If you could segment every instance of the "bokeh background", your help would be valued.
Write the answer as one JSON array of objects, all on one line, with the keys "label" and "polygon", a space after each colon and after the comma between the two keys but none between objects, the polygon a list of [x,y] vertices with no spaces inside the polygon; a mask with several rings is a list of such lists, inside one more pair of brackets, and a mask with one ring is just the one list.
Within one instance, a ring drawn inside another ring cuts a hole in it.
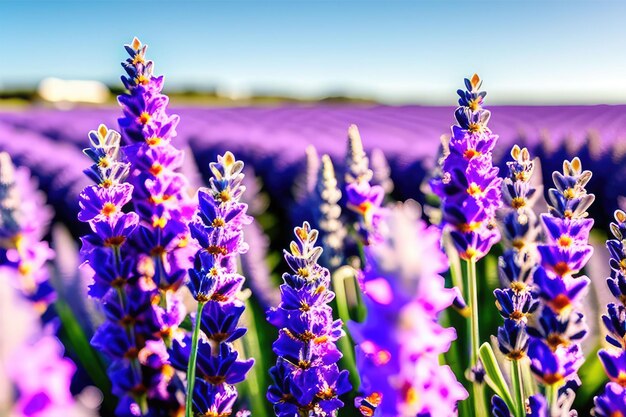
[{"label": "bokeh background", "polygon": [[[278,250],[288,242],[291,226],[307,216],[298,182],[307,168],[306,147],[313,145],[319,155],[329,153],[341,174],[349,124],[359,125],[366,151],[375,153],[384,172],[387,161],[393,183],[392,199],[425,201],[422,183],[435,164],[441,136],[449,131],[456,102],[456,89],[476,71],[484,80],[492,130],[501,136],[495,156],[502,166],[513,143],[525,146],[540,159],[545,183],[566,157],[579,156],[594,175],[589,188],[598,197],[591,211],[598,225],[594,237],[596,252],[587,272],[594,281],[587,317],[594,332],[585,349],[591,356],[581,373],[586,378],[577,403],[582,411],[591,408],[591,398],[603,382],[603,373],[593,353],[602,343],[600,312],[607,299],[603,278],[609,273],[603,243],[613,210],[625,205],[621,197],[626,194],[626,27],[623,23],[626,4],[618,1],[467,1],[284,1],[254,2],[178,1],[0,1],[0,151],[8,151],[18,165],[29,167],[56,213],[49,238],[58,253],[54,268],[60,296],[77,315],[87,339],[98,321],[98,311],[83,294],[86,283],[78,271],[77,239],[87,229],[76,220],[78,192],[88,183],[81,170],[89,164],[80,151],[87,145],[87,132],[102,123],[114,128],[120,113],[115,96],[121,92],[123,45],[136,36],[149,45],[148,56],[155,61],[157,74],[164,74],[172,112],[180,114],[178,146],[187,150],[186,172],[197,187],[208,179],[208,163],[228,149],[249,166],[248,175],[257,177],[250,199],[258,221],[256,251],[249,262],[258,285],[274,288],[284,267]],[[254,295],[259,327],[269,346],[274,331],[264,324],[262,310],[276,294],[266,289]],[[98,394],[83,389],[95,383],[86,370],[80,368],[72,388],[83,393],[85,405],[99,402]],[[80,364],[82,347],[73,345],[71,334],[65,332],[66,354]],[[495,313],[484,315],[484,338],[499,322]],[[486,285],[497,286],[493,270],[483,266]],[[493,307],[491,292],[483,291],[483,305]],[[10,339],[10,330],[1,329],[0,342]],[[267,381],[259,370],[259,387]],[[4,326],[16,326],[5,319]]]}]

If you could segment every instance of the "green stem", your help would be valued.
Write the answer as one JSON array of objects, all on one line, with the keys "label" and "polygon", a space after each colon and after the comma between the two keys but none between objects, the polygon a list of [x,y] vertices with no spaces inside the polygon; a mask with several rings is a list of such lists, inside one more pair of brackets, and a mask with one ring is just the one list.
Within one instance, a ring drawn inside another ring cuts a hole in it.
[{"label": "green stem", "polygon": [[517,402],[518,408],[517,413],[518,417],[524,417],[526,413],[525,412],[525,398],[523,382],[522,371],[522,367],[521,360],[514,360],[512,363],[512,383],[514,387],[515,397]]},{"label": "green stem", "polygon": [[[478,315],[478,299],[476,265],[476,260],[473,258],[467,261],[467,278],[468,300],[471,312],[470,317],[470,367],[470,371],[478,364],[478,355],[480,343]],[[484,386],[480,383],[476,381],[472,381],[472,389],[474,400],[474,408],[476,416],[484,416],[488,415],[486,410],[485,401]]]},{"label": "green stem", "polygon": [[344,366],[349,372],[351,382],[354,387],[359,386],[360,382],[356,368],[356,361],[354,351],[354,347],[352,342],[346,325],[350,320],[349,308],[346,295],[345,286],[345,273],[346,269],[340,268],[331,275],[333,289],[335,293],[335,300],[339,317],[342,321],[343,328],[346,335],[338,340],[339,349],[343,354],[341,361]]},{"label": "green stem", "polygon": [[192,343],[187,371],[187,391],[185,413],[185,417],[192,417],[193,390],[195,382],[196,367],[198,344],[199,335],[201,319],[201,314],[205,304],[205,302],[198,302],[196,318],[192,339]]},{"label": "green stem", "polygon": [[557,383],[546,386],[546,397],[548,408],[548,415],[551,416],[553,415],[553,411],[556,407],[558,396],[559,385],[560,384]]}]

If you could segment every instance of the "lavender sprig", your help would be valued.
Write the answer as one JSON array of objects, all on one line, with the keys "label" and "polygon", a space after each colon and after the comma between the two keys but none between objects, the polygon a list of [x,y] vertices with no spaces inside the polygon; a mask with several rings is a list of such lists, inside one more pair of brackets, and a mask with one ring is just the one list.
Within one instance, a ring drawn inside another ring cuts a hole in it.
[{"label": "lavender sprig", "polygon": [[237,258],[249,249],[243,238],[243,227],[253,220],[246,213],[248,206],[240,201],[245,188],[242,184],[244,163],[237,161],[232,153],[227,152],[222,156],[218,156],[217,163],[211,163],[210,168],[213,174],[208,188],[200,189],[198,193],[199,209],[190,225],[191,235],[201,247],[196,254],[194,268],[189,270],[190,278],[188,285],[198,304],[193,335],[191,341],[187,335],[183,341],[175,341],[173,348],[174,364],[181,370],[187,370],[187,387],[186,416],[192,416],[192,403],[196,410],[204,415],[229,415],[238,393],[234,385],[244,380],[255,360],[238,360],[238,352],[234,349],[233,342],[245,335],[246,329],[237,325],[244,310],[244,304],[237,297],[245,278],[237,273]]},{"label": "lavender sprig", "polygon": [[465,79],[466,90],[458,90],[459,97],[459,106],[454,113],[458,124],[452,127],[452,136],[443,142],[444,149],[441,164],[442,176],[432,179],[431,184],[433,191],[442,201],[442,226],[445,233],[449,233],[460,256],[467,264],[466,288],[470,311],[470,364],[473,383],[473,392],[475,411],[476,415],[485,415],[484,390],[480,383],[482,372],[479,365],[478,357],[480,340],[479,339],[476,268],[476,262],[487,254],[490,249],[500,238],[499,230],[495,225],[496,210],[501,206],[501,179],[497,177],[499,169],[493,166],[493,157],[492,152],[498,138],[487,126],[491,113],[482,107],[486,92],[480,90],[482,81],[476,74],[470,79]]},{"label": "lavender sprig", "polygon": [[276,415],[280,417],[307,416],[335,416],[337,411],[344,403],[337,398],[351,389],[347,371],[339,371],[337,363],[342,356],[335,343],[344,335],[341,320],[332,320],[332,309],[327,305],[334,298],[334,293],[328,289],[330,285],[330,271],[317,263],[322,253],[322,248],[315,245],[319,233],[306,222],[302,226],[295,228],[296,241],[291,242],[290,252],[285,251],[285,258],[292,272],[283,274],[284,284],[281,285],[282,301],[278,307],[270,309],[267,313],[267,318],[270,323],[279,329],[279,336],[273,345],[273,350],[278,357],[277,364],[269,371],[274,381],[267,391],[267,398],[273,404]]},{"label": "lavender sprig", "polygon": [[52,216],[50,208],[45,205],[44,196],[41,194],[26,168],[16,168],[8,154],[0,151],[0,259],[1,271],[11,278],[10,283],[26,298],[33,303],[33,307],[41,314],[46,310],[49,304],[55,300],[56,295],[50,283],[46,263],[54,257],[54,252],[46,241],[42,240]]},{"label": "lavender sprig", "polygon": [[610,256],[609,265],[612,273],[607,280],[607,284],[611,293],[617,302],[611,303],[607,306],[607,312],[602,318],[608,333],[606,339],[611,347],[599,351],[599,357],[610,380],[606,385],[602,394],[594,398],[594,415],[598,417],[610,417],[622,415],[626,415],[626,213],[618,209],[614,214],[615,222],[611,223],[610,228],[614,238],[606,241]]},{"label": "lavender sprig", "polygon": [[553,172],[555,188],[551,188],[548,193],[550,200],[549,214],[541,215],[547,242],[537,247],[541,260],[540,265],[536,270],[533,277],[540,303],[540,307],[528,327],[528,332],[532,336],[529,346],[528,355],[531,361],[531,369],[539,381],[546,386],[549,411],[555,410],[558,406],[560,396],[573,396],[572,388],[563,384],[576,378],[576,373],[582,362],[581,342],[587,333],[587,328],[580,307],[580,302],[590,281],[586,276],[575,276],[585,265],[591,256],[593,249],[588,243],[589,233],[593,225],[593,219],[588,219],[586,210],[594,200],[594,196],[587,193],[585,187],[592,175],[590,171],[583,171],[579,158],[574,158],[571,162],[565,161],[563,165],[563,173]]},{"label": "lavender sprig", "polygon": [[98,328],[91,341],[92,345],[109,357],[111,361],[108,371],[113,387],[113,393],[121,398],[116,411],[117,416],[132,416],[143,415],[162,409],[169,396],[167,388],[174,371],[167,363],[167,354],[159,333],[156,314],[152,305],[151,291],[145,289],[140,277],[135,251],[130,242],[138,227],[139,217],[135,212],[124,212],[124,207],[131,199],[133,186],[125,182],[129,165],[123,158],[120,148],[120,134],[101,125],[97,130],[89,133],[91,147],[84,152],[92,159],[93,165],[84,172],[97,183],[86,187],[79,197],[80,212],[77,218],[90,225],[92,232],[82,238],[81,255],[93,272],[94,281],[89,290],[89,295],[101,301],[106,317],[105,323]]},{"label": "lavender sprig", "polygon": [[518,410],[524,410],[526,406],[525,393],[522,375],[522,368],[528,349],[529,340],[527,326],[528,317],[535,312],[539,305],[536,295],[532,292],[532,274],[537,266],[538,257],[536,247],[536,240],[539,233],[538,220],[532,207],[538,195],[537,189],[532,186],[531,181],[535,165],[527,149],[515,145],[511,151],[512,161],[507,162],[509,176],[503,180],[503,199],[505,207],[502,221],[505,239],[510,246],[499,259],[500,279],[505,288],[495,290],[496,304],[500,313],[504,319],[504,325],[498,328],[497,336],[499,349],[512,363],[512,373],[515,377],[512,383],[515,389]]},{"label": "lavender sprig", "polygon": [[347,199],[346,205],[356,216],[355,228],[363,244],[367,245],[380,240],[379,227],[384,212],[381,208],[385,193],[382,186],[371,184],[373,173],[369,166],[369,160],[363,148],[359,131],[356,125],[350,125],[348,132],[348,149],[346,158],[345,191]]},{"label": "lavender sprig", "polygon": [[[364,323],[350,323],[351,333],[357,343],[357,365],[361,381],[360,391],[365,395],[357,399],[355,403],[364,416],[400,417],[429,416],[456,416],[457,402],[467,398],[467,394],[448,366],[439,366],[439,356],[448,350],[451,342],[456,338],[456,330],[443,328],[437,323],[439,313],[452,304],[455,294],[453,290],[444,288],[444,280],[440,274],[447,269],[447,260],[439,247],[440,231],[419,219],[421,213],[413,205],[407,203],[391,208],[385,222],[383,242],[365,246],[366,265],[361,282],[368,313]],[[418,258],[411,255],[419,252]]]},{"label": "lavender sprig", "polygon": [[[147,46],[135,38],[130,45],[124,45],[129,57],[122,64],[126,74],[121,79],[128,92],[117,97],[124,114],[118,121],[124,143],[123,149],[129,164],[128,182],[132,185],[132,202],[139,219],[139,227],[132,239],[136,265],[145,292],[154,300],[156,335],[170,349],[174,340],[180,340],[184,333],[179,327],[186,314],[179,289],[183,284],[197,248],[195,242],[191,241],[187,224],[191,219],[196,206],[187,193],[188,181],[181,171],[184,154],[172,144],[179,120],[179,116],[168,114],[169,97],[161,93],[163,86],[163,77],[153,75],[154,63],[146,58]],[[167,389],[169,406],[176,410],[182,407],[176,394],[177,384],[172,383]],[[163,354],[164,363],[169,363],[168,353]]]}]

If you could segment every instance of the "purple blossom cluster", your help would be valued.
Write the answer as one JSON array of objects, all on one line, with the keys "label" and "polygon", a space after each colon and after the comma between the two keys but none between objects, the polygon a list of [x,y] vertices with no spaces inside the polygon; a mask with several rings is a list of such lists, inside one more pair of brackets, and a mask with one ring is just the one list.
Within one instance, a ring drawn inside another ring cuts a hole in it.
[{"label": "purple blossom cluster", "polygon": [[507,162],[509,176],[503,180],[503,201],[505,207],[502,220],[504,239],[510,247],[506,249],[499,260],[500,279],[505,289],[495,289],[496,305],[504,320],[504,325],[498,328],[498,345],[501,352],[509,359],[515,361],[521,360],[527,353],[529,340],[527,328],[528,317],[535,312],[539,304],[532,290],[532,275],[537,265],[538,257],[536,243],[540,231],[537,217],[533,210],[533,205],[539,194],[531,182],[534,169],[534,162],[526,148],[521,149],[516,144],[511,151],[512,161]]},{"label": "purple blossom cluster", "polygon": [[163,77],[153,75],[153,62],[146,59],[147,46],[135,38],[131,45],[125,45],[129,58],[122,64],[127,74],[121,78],[129,92],[118,97],[124,115],[118,120],[125,145],[124,149],[129,165],[128,181],[132,186],[132,202],[139,219],[140,227],[133,240],[144,279],[157,287],[160,299],[158,303],[160,332],[166,344],[170,345],[172,340],[181,336],[178,327],[186,314],[177,291],[184,283],[187,271],[192,265],[193,256],[197,249],[190,239],[188,225],[196,206],[188,194],[187,178],[179,172],[183,161],[183,153],[172,144],[180,117],[167,114],[168,97],[162,94]]},{"label": "purple blossom cluster", "polygon": [[365,396],[357,398],[356,405],[365,416],[402,417],[416,416],[423,417],[448,416],[456,415],[457,403],[469,395],[456,379],[450,368],[439,364],[439,356],[447,351],[456,336],[455,330],[442,328],[438,321],[439,313],[451,305],[455,295],[454,290],[444,288],[444,279],[440,274],[448,268],[446,257],[439,248],[440,234],[438,229],[420,220],[420,212],[414,205],[406,203],[390,209],[381,229],[382,241],[365,247],[366,266],[361,279],[367,310],[367,319],[362,323],[351,323],[351,333],[357,343],[357,365],[361,381],[360,390]]},{"label": "purple blossom cluster", "polygon": [[[586,276],[575,276],[585,265],[591,256],[593,249],[588,243],[589,233],[593,225],[593,219],[587,219],[587,210],[595,198],[587,193],[585,187],[591,176],[591,171],[583,171],[581,163],[577,157],[570,161],[563,162],[563,173],[554,172],[553,177],[555,187],[548,191],[550,213],[541,216],[544,227],[546,242],[537,246],[541,265],[535,270],[533,278],[540,306],[528,328],[531,338],[528,351],[531,370],[540,382],[551,389],[561,389],[561,395],[572,396],[570,390],[577,385],[575,378],[583,359],[580,343],[588,332],[581,309],[581,300],[590,281]],[[555,407],[558,398],[553,398],[550,406]]]},{"label": "purple blossom cluster", "polygon": [[70,384],[77,367],[68,359],[63,357],[64,347],[56,337],[45,334],[32,343],[27,343],[16,353],[7,367],[8,378],[15,382],[15,387],[19,395],[14,407],[12,416],[21,417],[56,417],[64,415],[71,415],[76,408],[76,404],[70,390]]},{"label": "purple blossom cluster", "polygon": [[459,97],[459,106],[454,113],[458,124],[452,127],[452,135],[443,142],[444,154],[441,166],[442,176],[432,180],[431,185],[434,192],[442,201],[442,213],[444,225],[449,231],[462,259],[475,260],[482,258],[500,238],[500,233],[495,223],[496,210],[501,206],[501,180],[498,176],[499,168],[492,166],[492,152],[498,138],[487,126],[491,113],[482,107],[486,92],[479,90],[483,81],[476,74],[470,79],[465,79],[466,91],[458,90]]},{"label": "purple blossom cluster", "polygon": [[613,237],[606,242],[610,257],[609,265],[611,270],[611,276],[606,280],[611,294],[617,300],[608,305],[606,314],[601,317],[608,332],[606,339],[611,347],[599,351],[599,356],[609,380],[601,394],[594,399],[595,405],[594,412],[596,417],[603,417],[626,416],[626,245],[626,213],[621,210],[617,210],[614,215],[615,220],[610,227]]},{"label": "purple blossom cluster", "polygon": [[136,251],[130,242],[138,233],[139,217],[135,212],[125,212],[125,207],[132,197],[133,186],[125,181],[129,171],[129,163],[125,161],[120,143],[121,137],[118,133],[101,125],[97,131],[91,131],[89,135],[91,147],[84,151],[93,160],[93,165],[84,172],[96,183],[86,187],[80,196],[79,202],[81,209],[78,216],[80,220],[89,224],[92,232],[82,238],[81,255],[93,274],[93,283],[89,289],[89,295],[101,301],[106,321],[98,328],[91,341],[92,345],[108,356],[111,361],[107,372],[113,386],[113,391],[120,399],[116,412],[118,416],[161,415],[165,409],[177,407],[177,403],[172,403],[168,385],[174,374],[174,370],[168,363],[168,356],[160,330],[158,309],[155,305],[155,288],[145,278]]},{"label": "purple blossom cluster", "polygon": [[196,327],[201,333],[200,339],[194,331],[194,340],[188,336],[173,344],[173,363],[181,370],[191,369],[188,373],[188,395],[192,395],[193,405],[201,415],[218,416],[230,416],[238,394],[234,385],[243,381],[254,363],[253,359],[241,360],[233,344],[246,333],[246,329],[238,325],[246,306],[238,297],[245,278],[237,273],[237,263],[239,255],[247,253],[248,245],[244,242],[243,227],[251,223],[252,218],[246,214],[248,206],[240,200],[246,188],[242,184],[244,163],[235,159],[233,153],[227,152],[222,156],[218,156],[217,162],[209,165],[213,175],[207,188],[200,189],[198,193],[199,209],[190,224],[191,235],[200,248],[196,254],[194,268],[190,269],[188,286],[199,307],[195,320]]},{"label": "purple blossom cluster", "polygon": [[43,313],[56,296],[50,283],[46,263],[54,257],[54,253],[46,241],[42,240],[47,231],[49,223],[52,217],[52,212],[49,207],[45,206],[45,197],[38,189],[28,169],[15,167],[8,153],[1,152],[0,157],[0,275],[9,277],[9,284],[15,288],[25,297],[30,300],[39,312]]},{"label": "purple blossom cluster", "polygon": [[356,125],[350,125],[348,132],[348,149],[346,157],[345,190],[347,200],[346,205],[357,217],[355,228],[362,241],[366,245],[380,240],[380,236],[377,234],[384,211],[380,208],[386,193],[381,185],[372,185],[373,172],[369,167],[369,159],[364,151],[360,134]]},{"label": "purple blossom cluster", "polygon": [[[39,316],[45,313],[50,303],[56,299],[56,293],[50,283],[47,262],[55,256],[54,252],[43,238],[47,231],[53,211],[45,205],[45,196],[39,190],[28,169],[22,167],[16,168],[7,152],[0,152],[0,279],[11,291],[16,290],[27,303],[26,309],[39,321]],[[12,357],[0,365],[5,369],[8,380],[16,390],[17,396],[12,411],[16,416],[33,417],[54,417],[70,411],[75,404],[69,387],[76,368],[70,360],[63,358],[63,347],[58,339],[49,333],[21,341],[19,346],[10,351]],[[19,309],[9,305],[11,314],[20,314]]]},{"label": "purple blossom cluster", "polygon": [[295,228],[296,240],[291,242],[290,251],[284,251],[284,257],[292,272],[283,274],[283,283],[281,287],[282,300],[279,306],[267,311],[267,320],[279,330],[279,336],[273,345],[273,351],[278,357],[277,364],[269,370],[273,381],[267,392],[267,398],[274,406],[274,412],[279,417],[308,416],[333,416],[344,403],[338,398],[352,389],[346,370],[340,371],[337,364],[342,355],[336,345],[337,340],[344,336],[341,320],[333,320],[332,309],[328,304],[336,296],[330,289],[330,271],[317,263],[322,253],[322,248],[315,245],[319,233],[306,222],[300,227]]}]

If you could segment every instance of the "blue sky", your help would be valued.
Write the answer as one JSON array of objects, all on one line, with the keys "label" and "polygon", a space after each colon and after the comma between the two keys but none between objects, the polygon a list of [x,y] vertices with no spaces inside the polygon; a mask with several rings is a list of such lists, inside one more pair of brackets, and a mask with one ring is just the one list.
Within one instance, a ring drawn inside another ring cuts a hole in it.
[{"label": "blue sky", "polygon": [[337,92],[373,97],[392,102],[450,103],[464,77],[478,71],[493,103],[603,103],[626,102],[626,4],[619,1],[575,1],[567,0],[537,1],[347,1],[174,1],[56,1],[0,0],[0,86],[34,83],[47,76],[117,82],[121,69],[118,63],[123,57],[122,45],[136,35],[150,45],[149,54],[170,86],[213,87],[236,93],[257,90],[315,97]]}]

